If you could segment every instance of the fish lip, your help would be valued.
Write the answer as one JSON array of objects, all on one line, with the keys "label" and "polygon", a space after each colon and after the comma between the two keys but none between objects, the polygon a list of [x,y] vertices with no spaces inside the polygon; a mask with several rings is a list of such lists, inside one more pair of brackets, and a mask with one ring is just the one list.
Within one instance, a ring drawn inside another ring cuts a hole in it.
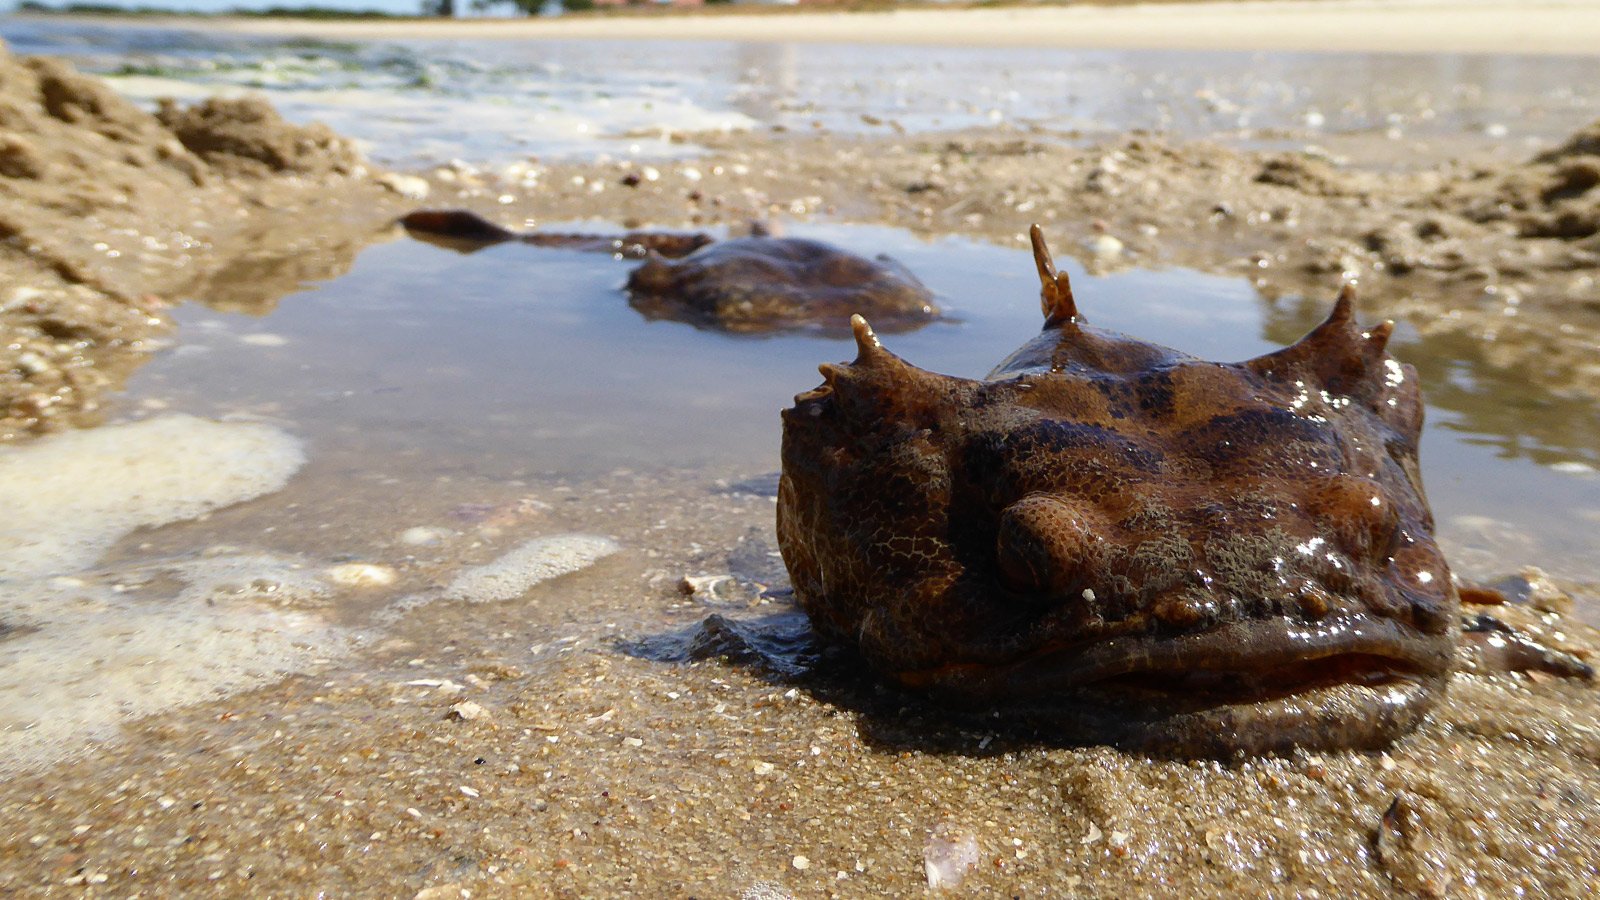
[{"label": "fish lip", "polygon": [[[1185,704],[1246,702],[1261,696],[1286,696],[1339,682],[1377,684],[1386,681],[1421,681],[1449,673],[1454,647],[1448,636],[1427,635],[1394,620],[1362,615],[1346,615],[1309,623],[1272,619],[1232,622],[1201,632],[1176,635],[1132,635],[1042,649],[1012,661],[992,665],[966,664],[897,674],[901,683],[1002,705],[1012,702],[1036,706],[1055,696],[1067,702],[1125,702],[1128,685],[1139,683],[1139,695],[1154,698],[1168,696]],[[1234,692],[1196,690],[1198,685],[1235,676],[1256,687]],[[1340,678],[1317,677],[1337,673]]]}]

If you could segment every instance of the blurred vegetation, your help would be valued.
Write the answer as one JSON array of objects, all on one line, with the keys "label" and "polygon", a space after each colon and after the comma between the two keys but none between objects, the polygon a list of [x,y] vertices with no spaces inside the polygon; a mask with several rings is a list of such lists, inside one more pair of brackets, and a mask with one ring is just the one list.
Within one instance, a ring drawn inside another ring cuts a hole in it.
[{"label": "blurred vegetation", "polygon": [[182,10],[156,6],[127,6],[105,3],[72,2],[53,5],[35,0],[22,0],[16,7],[17,11],[39,14],[55,14],[109,16],[198,16],[219,15],[252,17],[322,19],[366,19],[407,17],[372,9],[352,9],[318,6],[275,6],[262,9],[234,8],[218,13],[210,13]]},{"label": "blurred vegetation", "polygon": [[[221,12],[197,12],[153,6],[122,6],[109,3],[77,2],[50,4],[37,0],[19,0],[16,9],[23,13],[110,16],[227,16],[323,19],[402,19],[418,17],[451,17],[469,8],[475,15],[540,15],[552,8],[565,12],[603,16],[708,14],[706,7],[680,7],[652,0],[629,0],[623,5],[597,5],[595,0],[418,0],[417,15],[316,6],[278,6],[262,9],[235,8]],[[728,0],[705,0],[711,14],[765,15],[803,13],[876,12],[911,5],[932,9],[958,9],[1042,6],[1114,6],[1136,4],[1176,4],[1202,2],[1206,0],[943,0],[820,0],[798,4]]]}]

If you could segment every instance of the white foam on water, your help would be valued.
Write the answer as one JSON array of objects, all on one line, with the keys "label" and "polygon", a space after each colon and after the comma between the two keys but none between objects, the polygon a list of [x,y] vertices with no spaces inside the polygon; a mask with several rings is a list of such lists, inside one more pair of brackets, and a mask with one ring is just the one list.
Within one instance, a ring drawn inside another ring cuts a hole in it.
[{"label": "white foam on water", "polygon": [[73,754],[110,737],[122,721],[205,700],[281,677],[349,649],[353,640],[317,611],[334,593],[310,564],[269,554],[225,550],[186,560],[120,567],[117,571],[79,574],[124,535],[140,527],[170,523],[281,489],[305,459],[298,440],[268,425],[212,422],[178,414],[133,423],[57,435],[0,451],[0,665],[0,773],[25,768]]},{"label": "white foam on water", "polygon": [[689,97],[674,95],[608,96],[553,87],[558,96],[536,99],[514,95],[460,96],[400,90],[388,85],[311,89],[287,87],[264,92],[234,83],[197,82],[159,76],[108,76],[108,83],[127,98],[151,104],[160,97],[175,97],[191,104],[211,96],[230,98],[262,93],[291,121],[319,121],[366,146],[382,160],[410,165],[442,163],[457,156],[482,161],[525,158],[529,153],[543,157],[581,157],[625,152],[654,157],[680,157],[697,152],[695,148],[657,137],[661,134],[742,131],[758,127],[754,119],[738,111],[709,109]]},{"label": "white foam on water", "polygon": [[156,563],[131,572],[119,573],[124,583],[145,573],[168,574],[187,584],[174,598],[176,604],[188,607],[216,606],[229,603],[254,602],[282,609],[314,608],[328,605],[335,592],[325,570],[320,566],[302,560],[266,552],[218,548],[197,558]]},{"label": "white foam on water", "polygon": [[306,460],[299,440],[275,428],[262,424],[213,422],[175,413],[133,423],[49,436],[17,447],[0,449],[0,557],[0,583],[72,571],[91,564],[121,537],[137,528],[179,521],[280,489]]},{"label": "white foam on water", "polygon": [[186,103],[197,103],[214,96],[230,99],[234,99],[249,93],[245,88],[232,86],[214,87],[174,78],[144,75],[111,76],[106,79],[120,93],[130,99],[147,101],[151,103],[160,98],[169,98]]},{"label": "white foam on water", "polygon": [[[0,615],[15,631],[0,640],[0,773],[32,767],[74,755],[115,736],[119,723],[180,706],[221,698],[229,692],[266,683],[353,649],[353,634],[335,628],[314,608],[331,591],[305,574],[301,563],[267,554],[246,554],[117,572],[115,578],[62,576],[31,583],[8,584]],[[166,597],[116,588],[154,576],[168,576]]]},{"label": "white foam on water", "polygon": [[620,549],[620,545],[610,538],[583,534],[563,534],[530,540],[491,563],[466,569],[459,573],[444,593],[444,598],[480,602],[493,602],[514,599],[539,583],[586,567]]}]

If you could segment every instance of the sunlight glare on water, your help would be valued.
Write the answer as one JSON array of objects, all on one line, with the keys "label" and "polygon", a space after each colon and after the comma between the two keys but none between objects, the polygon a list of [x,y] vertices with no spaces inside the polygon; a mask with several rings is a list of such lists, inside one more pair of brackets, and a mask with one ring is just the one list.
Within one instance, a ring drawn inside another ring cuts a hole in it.
[{"label": "sunlight glare on water", "polygon": [[662,134],[775,127],[848,133],[921,132],[1004,125],[1047,140],[1102,137],[1132,129],[1263,142],[1366,134],[1399,141],[1439,137],[1511,146],[1563,136],[1595,117],[1600,60],[1592,58],[1427,54],[1207,53],[1168,51],[876,46],[869,54],[852,45],[718,42],[480,40],[338,41],[261,38],[122,24],[112,27],[0,18],[0,34],[18,53],[50,53],[104,75],[122,92],[146,102],[165,95],[194,100],[211,93],[262,92],[292,121],[319,120],[367,145],[377,162],[402,166],[437,164],[458,156],[475,164],[501,164],[526,157],[679,156],[696,152],[694,145],[670,140]]}]

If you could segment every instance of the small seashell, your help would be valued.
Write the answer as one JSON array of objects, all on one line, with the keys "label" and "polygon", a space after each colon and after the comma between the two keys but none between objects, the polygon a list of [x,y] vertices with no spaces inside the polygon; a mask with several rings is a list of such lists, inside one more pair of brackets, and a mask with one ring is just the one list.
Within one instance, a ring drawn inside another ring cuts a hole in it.
[{"label": "small seashell", "polygon": [[933,830],[924,846],[924,869],[929,888],[933,891],[956,887],[977,867],[982,858],[982,849],[973,835],[949,823],[939,823]]}]

